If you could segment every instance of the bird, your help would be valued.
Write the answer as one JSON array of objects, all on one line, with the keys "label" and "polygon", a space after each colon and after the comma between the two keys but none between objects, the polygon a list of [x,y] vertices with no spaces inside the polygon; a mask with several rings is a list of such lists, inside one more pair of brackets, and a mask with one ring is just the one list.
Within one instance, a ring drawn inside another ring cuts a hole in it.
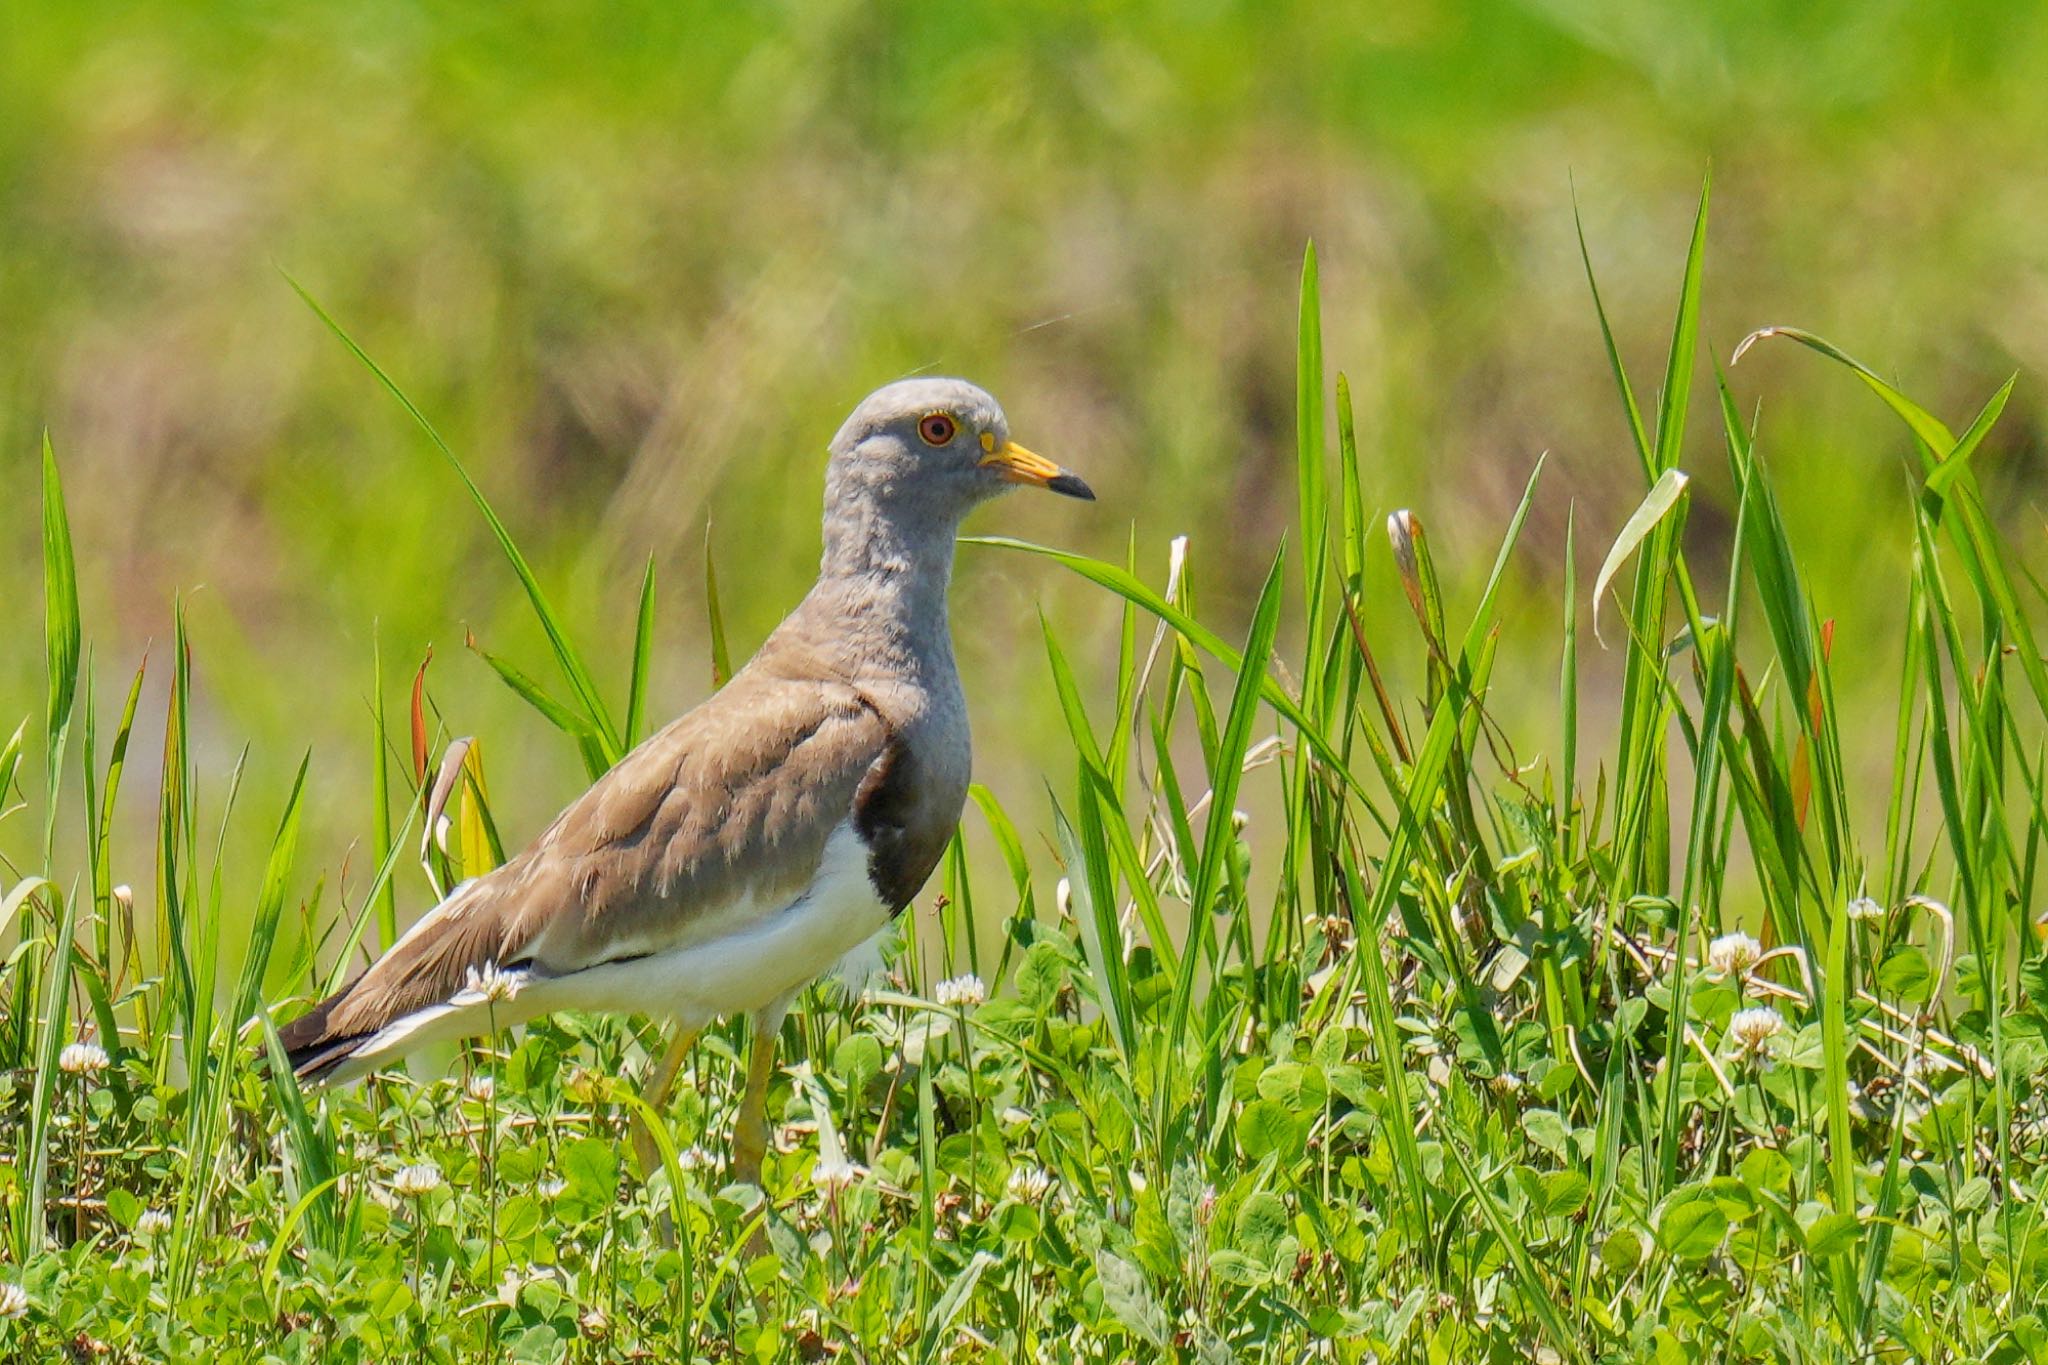
[{"label": "bird", "polygon": [[[509,861],[453,889],[359,976],[279,1030],[288,1063],[302,1083],[347,1084],[434,1042],[487,1034],[563,1009],[655,1016],[676,1026],[675,1042],[643,1081],[643,1100],[658,1112],[693,1041],[715,1019],[745,1014],[752,1024],[746,1075],[729,1164],[734,1180],[758,1185],[767,1142],[766,1101],[780,1025],[799,990],[880,935],[921,890],[951,840],[963,810],[972,766],[969,718],[950,636],[947,600],[958,527],[973,508],[1020,485],[1092,501],[1096,495],[1078,475],[1014,442],[1003,410],[986,390],[959,378],[911,378],[880,387],[857,405],[828,445],[819,576],[807,594],[722,688],[626,754]],[[644,1174],[652,1171],[655,1147],[644,1128],[635,1135]]]}]

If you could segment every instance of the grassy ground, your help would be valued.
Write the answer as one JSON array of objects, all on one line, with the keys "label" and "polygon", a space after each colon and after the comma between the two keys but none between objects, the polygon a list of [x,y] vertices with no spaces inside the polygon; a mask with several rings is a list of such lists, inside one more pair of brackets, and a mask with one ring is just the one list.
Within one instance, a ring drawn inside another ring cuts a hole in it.
[{"label": "grassy ground", "polygon": [[[172,683],[161,737],[98,701],[80,622],[59,450],[43,464],[49,698],[0,755],[0,828],[16,848],[0,904],[20,943],[0,971],[0,1281],[0,1348],[21,1359],[432,1360],[818,1359],[2029,1360],[2048,1358],[2041,1203],[2048,978],[2038,935],[2048,673],[2035,632],[2043,588],[1987,507],[2005,388],[1952,427],[1813,335],[1762,337],[1744,359],[1803,363],[1896,421],[1905,474],[1871,519],[1836,529],[1890,607],[1895,649],[1839,629],[1750,410],[1699,344],[1704,198],[1660,382],[1629,381],[1601,316],[1628,446],[1603,477],[1629,490],[1620,515],[1529,543],[1543,466],[1451,591],[1433,508],[1370,515],[1348,384],[1326,371],[1313,256],[1302,276],[1293,407],[1295,524],[1236,551],[1269,565],[1242,628],[1219,632],[1206,560],[1141,542],[1130,565],[993,538],[970,550],[1112,606],[1108,667],[1075,669],[1078,639],[1055,607],[1030,676],[1057,701],[1062,737],[1036,754],[1051,806],[976,791],[964,843],[910,914],[894,976],[847,1000],[817,992],[788,1025],[765,1189],[729,1187],[720,1172],[738,1081],[735,1031],[706,1037],[671,1108],[646,1114],[633,1084],[660,1040],[639,1021],[564,1017],[466,1050],[449,1079],[307,1096],[266,1068],[272,1002],[314,994],[398,923],[394,883],[460,876],[500,856],[480,760],[447,806],[449,843],[420,852],[418,798],[449,738],[407,663],[382,662],[365,864],[346,884],[300,838],[314,775],[267,746],[245,760],[289,795],[237,801],[243,767],[207,760],[190,711],[191,642],[181,627],[147,665]],[[645,728],[651,606],[598,685],[538,574],[519,595],[561,640],[500,669],[533,706],[521,737],[562,733],[590,772]],[[1696,550],[1693,475],[1731,489],[1726,532]],[[1604,655],[1619,667],[1614,706],[1581,707],[1581,667]],[[633,1171],[625,1125],[642,1114],[662,1138],[658,1170]],[[154,810],[154,837],[126,843],[115,808]],[[123,780],[131,749],[164,754],[158,781]]]}]

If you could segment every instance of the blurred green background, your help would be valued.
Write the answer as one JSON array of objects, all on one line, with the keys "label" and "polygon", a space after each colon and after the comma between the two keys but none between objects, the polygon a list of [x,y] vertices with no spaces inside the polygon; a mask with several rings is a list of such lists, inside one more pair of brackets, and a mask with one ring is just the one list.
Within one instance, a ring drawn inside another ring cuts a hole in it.
[{"label": "blurred green background", "polygon": [[[484,736],[502,828],[522,840],[582,781],[573,752],[461,648],[465,630],[544,675],[547,661],[512,579],[450,471],[293,294],[280,271],[300,279],[428,411],[503,512],[620,697],[640,566],[652,554],[662,577],[655,711],[669,715],[708,690],[701,563],[709,524],[736,653],[747,652],[802,591],[814,566],[822,449],[844,413],[868,388],[916,369],[964,373],[997,392],[1023,441],[1086,473],[1102,502],[1007,498],[973,524],[1163,569],[1170,536],[1190,533],[1203,613],[1233,634],[1292,509],[1293,291],[1305,238],[1322,254],[1327,355],[1354,387],[1371,504],[1415,507],[1464,603],[1539,452],[1553,457],[1517,568],[1497,709],[1549,724],[1565,519],[1577,507],[1582,584],[1641,492],[1577,255],[1574,194],[1615,325],[1647,401],[1653,394],[1701,175],[1715,173],[1704,318],[1719,361],[1752,326],[1796,322],[1841,342],[1959,425],[2010,371],[2023,376],[2006,420],[1976,462],[2023,563],[2041,564],[2041,371],[2048,352],[2048,7],[1871,0],[1666,6],[1589,0],[1110,4],[321,4],[13,5],[0,29],[0,524],[0,728],[41,708],[35,445],[47,426],[67,475],[102,708],[157,641],[128,814],[144,819],[172,595],[186,594],[194,630],[201,763],[215,795],[244,743],[258,839],[305,748],[317,789],[302,858],[336,872],[368,827],[371,637],[381,635],[393,713],[426,646],[450,728]],[[1901,431],[1842,373],[1792,348],[1761,350],[1736,370],[1836,637],[1845,706],[1885,734],[1909,533]],[[1042,603],[1082,662],[1113,649],[1113,605],[1042,561],[964,550],[955,604],[985,780],[1037,825],[1056,722],[1034,615]],[[1706,548],[1727,530],[1721,454],[1703,395],[1686,464],[1699,478],[1689,534]],[[1400,678],[1412,681],[1412,635],[1391,589],[1373,619]],[[36,831],[0,825],[0,851],[23,857]],[[1619,661],[1589,659],[1592,697]]]}]

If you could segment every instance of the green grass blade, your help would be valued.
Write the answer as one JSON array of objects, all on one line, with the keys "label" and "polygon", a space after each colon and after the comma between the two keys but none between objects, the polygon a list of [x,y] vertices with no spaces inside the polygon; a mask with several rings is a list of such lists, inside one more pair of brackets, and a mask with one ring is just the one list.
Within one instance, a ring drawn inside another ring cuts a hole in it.
[{"label": "green grass blade", "polygon": [[2017,380],[2016,374],[2008,379],[1986,404],[1939,465],[1927,475],[1923,485],[1925,492],[1938,498],[1945,496],[1952,485],[1969,470],[1969,457],[1974,454],[2002,413]]},{"label": "green grass blade", "polygon": [[[1413,1126],[1414,1120],[1405,1068],[1405,1035],[1397,1022],[1388,975],[1375,928],[1385,920],[1371,918],[1383,898],[1366,894],[1361,878],[1362,857],[1345,857],[1340,868],[1360,945],[1352,956],[1352,971],[1364,984],[1371,1036],[1381,1064],[1381,1087],[1388,1103],[1381,1128],[1393,1152],[1399,1188],[1407,1203],[1412,1229],[1418,1233],[1430,1225],[1430,1191]],[[1382,886],[1395,879],[1383,875]]]},{"label": "green grass blade", "polygon": [[78,687],[81,635],[75,559],[60,475],[47,431],[42,438],[42,520],[47,691],[45,721],[47,777],[44,835],[44,864],[47,872],[53,855],[63,760]]},{"label": "green grass blade", "polygon": [[1226,872],[1225,862],[1234,844],[1232,819],[1252,727],[1257,718],[1261,687],[1278,626],[1284,553],[1275,557],[1258,600],[1218,752],[1210,772],[1211,797],[1201,857],[1192,880],[1189,939],[1184,948],[1172,1004],[1166,1054],[1171,1059],[1179,1054],[1191,1008],[1195,973],[1202,956],[1197,945],[1206,939],[1212,903]]},{"label": "green grass blade", "polygon": [[[34,1074],[28,1104],[26,1197],[20,1206],[14,1240],[14,1260],[20,1265],[42,1251],[46,1233],[48,1178],[52,1144],[50,1135],[60,1077],[59,1058],[69,1038],[68,1004],[72,979],[77,896],[62,895],[52,942],[42,975],[43,995],[34,1029]],[[43,888],[54,898],[58,895],[54,887]]]},{"label": "green grass blade", "polygon": [[[91,873],[98,931],[96,942],[100,971],[104,974],[107,993],[117,992],[121,983],[114,964],[113,917],[113,858],[115,817],[147,664],[146,655],[131,680],[106,764],[103,787],[96,816],[97,826],[90,838]],[[106,1048],[118,1058],[124,1047],[112,1017],[111,1001],[99,1020]],[[137,946],[130,940],[122,944],[125,955],[132,956]]]},{"label": "green grass blade", "polygon": [[650,555],[645,570],[638,603],[624,736],[625,744],[630,747],[642,740],[653,645],[656,596],[656,569],[654,556]]},{"label": "green grass blade", "polygon": [[1731,358],[1731,365],[1737,363],[1758,341],[1781,337],[1797,342],[1830,358],[1852,370],[1895,412],[1938,459],[1943,458],[1955,446],[1955,438],[1944,423],[1902,393],[1869,367],[1829,341],[1805,329],[1775,325],[1753,331],[1739,343]]},{"label": "green grass blade", "polygon": [[607,760],[603,737],[594,730],[585,716],[574,711],[548,695],[541,685],[509,661],[483,648],[474,638],[467,639],[467,646],[486,662],[508,687],[552,725],[576,742],[584,759],[587,775],[594,781],[611,766]]},{"label": "green grass blade", "polygon": [[272,1102],[282,1119],[284,1149],[290,1159],[285,1166],[286,1190],[305,1206],[304,1219],[309,1247],[335,1256],[341,1252],[336,1192],[341,1176],[338,1151],[333,1136],[315,1121],[275,1028],[267,1014],[260,1019],[268,1062],[266,1073]]},{"label": "green grass blade", "polygon": [[1656,457],[1647,432],[1602,299],[1590,258],[1590,252],[1574,191],[1573,218],[1582,264],[1596,315],[1611,373],[1622,401],[1631,436],[1647,483],[1654,483],[1657,476]]},{"label": "green grass blade", "polygon": [[6,802],[9,792],[14,788],[20,762],[27,740],[28,719],[23,719],[5,743],[0,745],[0,811],[7,810]]},{"label": "green grass blade", "polygon": [[[393,845],[390,796],[390,745],[382,683],[381,635],[373,635],[372,721],[373,725],[373,853],[379,865],[388,861]],[[388,949],[398,938],[395,888],[388,883],[375,901],[381,947]]]},{"label": "green grass blade", "polygon": [[1596,576],[1592,602],[1595,639],[1600,639],[1600,606],[1614,575],[1649,535],[1677,505],[1688,483],[1688,476],[1678,469],[1666,469],[1627,520],[1609,550]]},{"label": "green grass blade", "polygon": [[988,982],[992,990],[1005,978],[1012,950],[1018,941],[1021,925],[1036,919],[1037,909],[1033,878],[1022,838],[1014,822],[991,791],[978,782],[969,787],[969,797],[980,811],[1008,871],[1016,898],[1016,907],[1003,940],[1002,952]]},{"label": "green grass blade", "polygon": [[1319,698],[1323,655],[1317,647],[1325,635],[1329,542],[1323,382],[1324,373],[1317,260],[1313,242],[1305,248],[1300,279],[1298,310],[1296,408],[1298,514],[1301,539],[1300,552],[1303,576],[1305,632],[1309,645],[1303,680],[1303,702],[1314,716]]},{"label": "green grass blade", "polygon": [[[1138,664],[1138,615],[1136,605],[1127,600],[1120,601],[1115,699],[1115,712],[1103,765],[1119,805],[1123,799],[1130,769],[1129,751],[1137,730],[1135,720],[1140,703],[1139,692],[1142,679]],[[1135,576],[1137,551],[1134,524],[1127,542],[1126,569]]]},{"label": "green grass blade", "polygon": [[1045,644],[1057,698],[1068,733],[1086,763],[1098,770],[1102,769],[1104,760],[1082,697],[1080,685],[1050,624],[1041,611],[1040,618],[1042,640]]},{"label": "green grass blade", "polygon": [[1561,751],[1560,756],[1562,776],[1559,797],[1562,820],[1568,833],[1577,801],[1577,772],[1579,715],[1578,686],[1578,653],[1576,623],[1577,579],[1575,549],[1575,506],[1567,515],[1564,548],[1562,631],[1559,690]]},{"label": "green grass blade", "polygon": [[1654,450],[1654,464],[1661,473],[1677,467],[1682,443],[1697,342],[1698,318],[1712,173],[1703,179],[1694,227],[1685,262],[1679,302],[1668,359]]},{"label": "green grass blade", "polygon": [[189,749],[189,712],[191,657],[182,602],[174,608],[173,624],[171,694],[167,709],[159,797],[157,886],[159,951],[170,956],[170,979],[163,997],[163,1019],[180,1018],[187,1039],[194,1037],[192,1013],[198,989],[188,950],[188,912],[197,862],[193,785]]},{"label": "green grass blade", "polygon": [[253,917],[249,927],[247,947],[228,1019],[229,1029],[237,1029],[256,1012],[281,921],[288,883],[296,856],[306,780],[310,766],[310,754],[302,759],[269,851]]},{"label": "green grass blade", "polygon": [[[1940,503],[1956,509],[1963,526],[1955,541],[1964,569],[2017,648],[2018,661],[2027,678],[2038,708],[2048,716],[2048,663],[2044,663],[2030,617],[2020,607],[1995,531],[1987,521],[1974,476],[1965,460],[1957,460],[1958,467],[1942,481]],[[1851,369],[1908,425],[1920,442],[1923,471],[1930,480],[1954,455],[1959,445],[1946,426],[1859,361],[1821,337],[1798,328],[1769,327],[1750,334],[1736,350],[1737,360],[1758,340],[1780,336],[1799,342]],[[1994,418],[2003,400],[1996,398],[1985,408]]]},{"label": "green grass blade", "polygon": [[49,884],[41,877],[32,875],[23,878],[0,897],[0,934],[5,934],[17,914],[31,896]]},{"label": "green grass blade", "polygon": [[712,683],[714,689],[722,687],[732,674],[732,668],[712,548],[711,527],[706,525],[704,560],[705,596],[711,649]]},{"label": "green grass blade", "polygon": [[1071,900],[1091,972],[1098,986],[1097,994],[1119,1052],[1127,1062],[1138,1056],[1139,1041],[1114,896],[1114,882],[1096,804],[1085,791],[1076,807],[1081,828],[1078,834],[1056,802],[1053,811],[1057,844],[1067,870]]},{"label": "green grass blade", "polygon": [[1507,1257],[1523,1299],[1556,1350],[1569,1360],[1586,1359],[1581,1340],[1567,1328],[1561,1308],[1524,1247],[1524,1237],[1501,1204],[1485,1186],[1459,1142],[1447,1141],[1442,1146],[1452,1157],[1466,1188]]},{"label": "green grass blade", "polygon": [[1460,645],[1459,668],[1468,675],[1480,655],[1484,642],[1496,629],[1495,611],[1499,592],[1512,556],[1524,530],[1547,459],[1539,457],[1533,468],[1497,552],[1479,601]]},{"label": "green grass blade", "polygon": [[1342,520],[1340,542],[1343,548],[1342,573],[1346,585],[1357,584],[1364,571],[1368,530],[1350,385],[1346,376],[1340,371],[1336,377],[1336,409],[1338,425]]},{"label": "green grass blade", "polygon": [[351,973],[354,958],[367,931],[374,908],[392,882],[415,820],[421,812],[421,802],[408,802],[406,815],[395,833],[394,842],[374,872],[361,908],[340,938],[334,959],[325,973],[318,976],[312,993],[317,997],[331,996]]},{"label": "green grass blade", "polygon": [[[1235,671],[1240,668],[1240,653],[1183,609],[1167,601],[1125,569],[1090,557],[1007,537],[961,537],[960,544],[1017,550],[1053,559],[1084,578],[1104,586],[1162,620],[1194,646],[1216,658]],[[1343,752],[1324,735],[1295,700],[1270,675],[1259,679],[1260,692],[1266,703],[1297,727],[1303,739],[1362,800],[1368,796],[1346,764]]]},{"label": "green grass blade", "polygon": [[295,279],[286,274],[286,280],[302,300],[410,416],[459,477],[521,583],[533,614],[547,637],[558,664],[592,728],[600,737],[607,768],[623,754],[620,736],[589,673],[535,575],[508,530],[470,474],[426,416],[400,387]]}]

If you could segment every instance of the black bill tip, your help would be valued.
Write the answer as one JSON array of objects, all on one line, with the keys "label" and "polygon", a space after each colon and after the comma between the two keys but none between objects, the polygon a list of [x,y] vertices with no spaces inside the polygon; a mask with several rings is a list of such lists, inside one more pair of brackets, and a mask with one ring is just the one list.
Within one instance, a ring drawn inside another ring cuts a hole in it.
[{"label": "black bill tip", "polygon": [[1096,496],[1088,484],[1078,476],[1070,472],[1063,471],[1044,484],[1050,491],[1067,496],[1089,501],[1096,501]]}]

